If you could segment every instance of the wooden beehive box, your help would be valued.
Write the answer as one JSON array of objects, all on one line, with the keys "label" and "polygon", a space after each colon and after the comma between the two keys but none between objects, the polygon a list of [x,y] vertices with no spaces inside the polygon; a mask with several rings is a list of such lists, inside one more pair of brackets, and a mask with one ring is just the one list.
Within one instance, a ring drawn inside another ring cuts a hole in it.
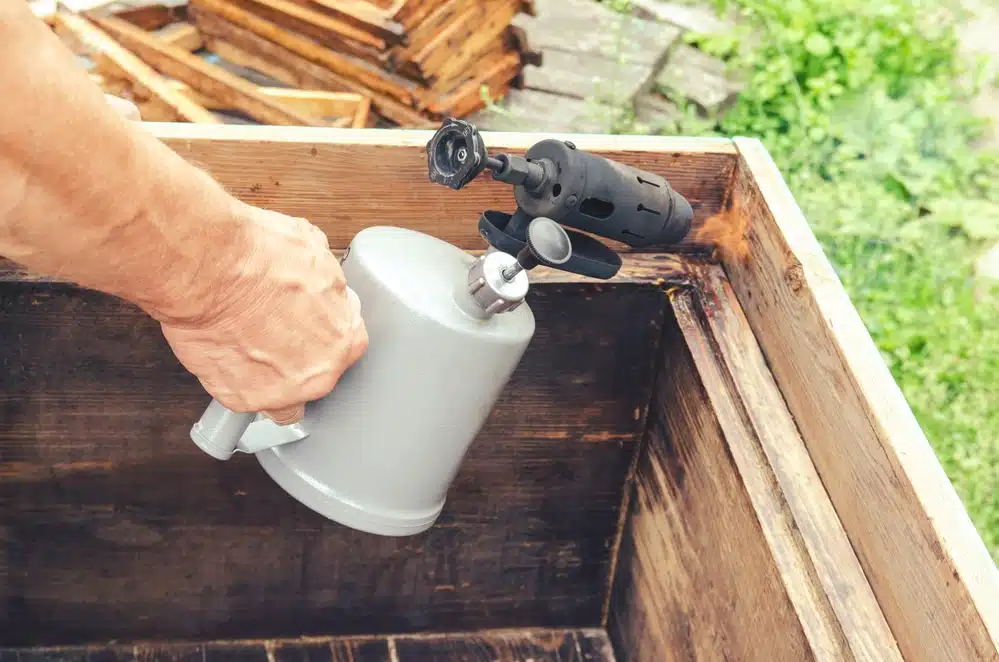
[{"label": "wooden beehive box", "polygon": [[[286,495],[248,455],[216,463],[191,443],[187,433],[209,398],[173,357],[154,323],[126,303],[7,266],[0,281],[0,350],[4,373],[0,420],[0,659],[339,660],[362,662],[842,661],[974,662],[999,659],[999,582],[995,566],[775,166],[757,140],[577,136],[577,145],[662,174],[692,202],[697,216],[692,240],[673,253],[630,252],[620,275],[608,283],[538,272],[529,300],[538,320],[537,338],[467,458],[437,526],[413,538],[378,538],[327,522]],[[483,208],[513,209],[511,190],[484,177],[460,193],[427,183],[423,147],[430,132],[151,124],[149,129],[251,203],[310,218],[342,249],[357,230],[372,224],[402,224],[481,251],[476,219]],[[542,136],[486,133],[489,150],[521,152]],[[729,235],[723,250],[704,239]],[[706,223],[726,232],[702,235]]]}]

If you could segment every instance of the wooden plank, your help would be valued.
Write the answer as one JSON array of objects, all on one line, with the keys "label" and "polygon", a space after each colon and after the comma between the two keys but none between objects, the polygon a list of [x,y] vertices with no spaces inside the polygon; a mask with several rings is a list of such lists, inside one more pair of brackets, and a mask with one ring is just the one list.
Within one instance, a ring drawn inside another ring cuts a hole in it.
[{"label": "wooden plank", "polygon": [[767,364],[740,305],[720,266],[701,265],[694,268],[691,289],[674,297],[673,305],[702,379],[709,385],[709,398],[720,419],[728,417],[727,426],[744,426],[745,434],[731,439],[749,442],[745,446],[733,444],[729,448],[747,485],[755,481],[753,500],[758,513],[774,512],[773,504],[786,504],[787,520],[763,523],[777,562],[786,565],[789,577],[810,593],[796,596],[792,584],[788,591],[798,605],[799,620],[805,621],[825,612],[829,631],[842,631],[842,648],[833,659],[901,662],[902,658],[878,603]]},{"label": "wooden plank", "polygon": [[[462,70],[471,67],[473,63],[485,55],[482,50],[489,44],[499,44],[499,40],[507,29],[513,16],[519,11],[521,0],[509,0],[505,3],[489,4],[489,11],[484,13],[477,21],[471,32],[457,42],[456,47],[441,49],[444,57],[432,55],[420,62],[421,71],[429,75],[429,80],[435,81],[440,78],[454,77]],[[519,74],[520,57],[517,53],[518,72]],[[500,47],[490,52],[500,52]]]},{"label": "wooden plank", "polygon": [[475,69],[482,67],[482,61],[503,53],[507,51],[516,53],[522,62],[522,55],[514,49],[508,48],[502,30],[500,35],[484,43],[480,43],[477,37],[473,37],[470,43],[462,44],[459,48],[459,52],[436,73],[430,85],[431,89],[441,93],[452,92],[461,84],[474,78]]},{"label": "wooden plank", "polygon": [[[737,660],[745,662],[844,660],[842,643],[821,609],[803,619],[794,600],[808,596],[807,587],[794,584],[809,578],[795,573],[788,560],[776,556],[764,528],[787,523],[783,505],[768,496],[760,474],[745,476],[746,464],[735,457],[735,446],[750,444],[729,416],[715,410],[710,390],[725,387],[702,378],[677,319],[668,314],[661,346],[663,351],[648,415],[647,432],[636,471],[617,560],[607,623],[619,662],[659,662],[665,660]],[[759,499],[767,499],[768,510],[760,511]]]},{"label": "wooden plank", "polygon": [[0,537],[4,561],[0,565],[0,646],[67,645],[97,641],[190,640],[377,634],[515,627],[527,623],[546,628],[599,622],[626,476],[641,433],[665,304],[658,284],[537,283],[528,298],[538,330],[522,363],[465,460],[438,525],[419,537],[374,537],[332,523],[292,499],[270,480],[251,456],[215,463],[189,441],[188,432],[208,401],[202,387],[175,359],[153,319],[114,298],[68,286],[41,282],[0,282],[0,362],[6,369],[0,400]]},{"label": "wooden plank", "polygon": [[351,126],[351,128],[367,128],[373,124],[373,118],[370,111],[371,107],[371,101],[370,97],[358,95],[361,100],[357,105]]},{"label": "wooden plank", "polygon": [[460,86],[456,90],[428,108],[430,112],[442,119],[446,117],[464,117],[486,106],[486,101],[483,97],[483,87],[488,98],[500,97],[506,94],[509,89],[511,80],[517,76],[521,66],[519,54],[512,52],[505,52],[479,63],[473,78]]},{"label": "wooden plank", "polygon": [[186,15],[186,5],[168,5],[161,3],[157,3],[123,8],[111,14],[116,17],[127,21],[147,31],[155,31],[174,23],[183,21]]},{"label": "wooden plank", "polygon": [[391,14],[395,20],[401,23],[410,35],[415,27],[423,25],[435,11],[437,11],[441,5],[445,4],[450,0],[410,0],[401,2],[397,10]]},{"label": "wooden plank", "polygon": [[473,7],[476,0],[448,0],[434,8],[420,23],[411,27],[408,34],[408,43],[404,48],[396,49],[393,55],[393,61],[398,69],[403,70],[406,64],[412,61],[419,52],[423,49],[453,22],[462,20],[464,13]]},{"label": "wooden plank", "polygon": [[381,115],[403,126],[426,127],[430,122],[414,109],[384,95],[376,93],[359,83],[334,73],[328,69],[260,36],[196,6],[192,13],[211,50],[226,60],[255,69],[285,83],[296,87],[337,91],[348,91],[365,95],[372,99],[372,107]]},{"label": "wooden plank", "polygon": [[[221,126],[209,129],[187,124],[150,125],[149,129],[184,157],[202,166],[236,195],[250,203],[310,219],[326,231],[334,248],[343,248],[360,228],[374,223],[401,224],[433,234],[468,250],[486,247],[477,229],[478,216],[486,209],[514,211],[513,188],[484,176],[459,192],[427,183],[425,147],[433,132],[424,130],[350,130],[330,132],[304,127],[255,127]],[[713,240],[699,237],[705,222],[721,213],[736,160],[731,142],[726,139],[598,135],[554,133],[547,136],[573,141],[579,147],[661,175],[690,202],[694,212],[693,232],[671,251],[704,251],[713,247]],[[489,153],[522,154],[542,137],[529,133],[483,134]]]},{"label": "wooden plank", "polygon": [[327,69],[338,76],[352,81],[375,93],[387,96],[405,105],[416,107],[419,93],[415,84],[400,77],[388,74],[371,64],[324,47],[312,40],[289,31],[276,24],[222,0],[191,0],[191,10],[202,10],[214,14],[277,45]]},{"label": "wooden plank", "polygon": [[140,84],[183,121],[210,124],[222,124],[220,120],[203,107],[198,105],[171,88],[167,80],[144,62],[120,45],[107,34],[80,16],[66,12],[59,12],[56,16],[56,21],[59,28],[68,31],[89,50],[107,60],[119,72],[133,82]]},{"label": "wooden plank", "polygon": [[[687,285],[691,278],[692,263],[699,259],[662,253],[631,253],[622,255],[622,267],[613,280],[618,284],[654,284],[665,287]],[[72,285],[73,284],[53,277],[34,273],[9,260],[0,257],[0,282],[29,282]],[[572,274],[539,266],[530,271],[530,282],[535,283],[596,283],[605,282],[598,279]],[[339,257],[345,252],[341,249],[333,249],[332,252]],[[475,256],[483,254],[482,250],[473,250],[468,252]]]},{"label": "wooden plank", "polygon": [[261,94],[253,84],[180,48],[160,42],[156,37],[125,21],[112,17],[92,19],[120,43],[163,74],[184,82],[202,94],[217,99],[263,123],[276,125],[323,126],[327,124],[294,110],[276,100]]},{"label": "wooden plank", "polygon": [[435,635],[412,637],[400,637],[395,640],[396,657],[392,662],[614,662],[611,649],[606,643],[606,635],[601,631],[558,631],[542,632],[513,630],[506,632],[487,632],[480,634]]},{"label": "wooden plank", "polygon": [[286,29],[308,37],[318,43],[343,53],[374,62],[383,63],[388,59],[387,51],[388,45],[385,40],[340,19],[289,0],[226,0],[233,6],[238,7]]},{"label": "wooden plank", "polygon": [[197,643],[163,642],[131,646],[98,644],[89,646],[0,649],[0,660],[14,662],[99,662],[233,662],[577,662],[615,662],[605,631],[599,629],[541,630],[528,628],[498,632],[428,634],[399,637],[334,638],[318,637],[295,639],[220,641]]},{"label": "wooden plank", "polygon": [[353,26],[366,31],[382,39],[389,47],[405,43],[406,35],[404,27],[399,23],[391,19],[386,12],[362,0],[355,1],[333,0],[293,0],[299,4],[325,12]]},{"label": "wooden plank", "polygon": [[736,139],[742,160],[736,184],[734,213],[743,224],[742,243],[722,250],[726,270],[841,520],[907,661],[999,660],[999,572],[871,338],[771,159],[757,140]]},{"label": "wooden plank", "polygon": [[439,74],[448,72],[446,67],[461,68],[469,65],[473,56],[487,43],[500,36],[509,25],[512,18],[519,12],[521,0],[500,0],[495,2],[474,4],[463,12],[443,29],[439,31],[429,43],[412,56],[410,62],[422,80],[433,81]]},{"label": "wooden plank", "polygon": [[189,52],[197,51],[203,47],[203,40],[200,33],[195,25],[188,23],[174,23],[163,28],[155,32],[156,37],[168,44]]},{"label": "wooden plank", "polygon": [[[316,118],[340,118],[349,117],[353,124],[357,115],[358,109],[366,99],[360,95],[349,93],[274,87],[258,87],[259,93],[278,100],[289,107]],[[230,106],[211,98],[204,97],[179,81],[170,81],[175,89],[196,99],[201,105],[213,110],[231,110]]]}]

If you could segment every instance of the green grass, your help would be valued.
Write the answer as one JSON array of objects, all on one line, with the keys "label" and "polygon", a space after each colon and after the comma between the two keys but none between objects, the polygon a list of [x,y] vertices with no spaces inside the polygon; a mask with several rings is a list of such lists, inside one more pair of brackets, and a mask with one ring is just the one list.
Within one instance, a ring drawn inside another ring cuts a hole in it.
[{"label": "green grass", "polygon": [[668,133],[758,136],[771,152],[995,559],[999,558],[999,298],[974,280],[974,261],[999,235],[999,159],[994,152],[969,148],[984,128],[967,111],[967,89],[958,82],[971,76],[958,63],[954,29],[939,17],[940,2],[901,0],[717,0],[716,8],[741,12],[745,29],[735,34],[694,40],[700,47],[725,58],[746,76],[747,86],[734,108],[720,119],[698,119],[692,113],[668,129]]}]

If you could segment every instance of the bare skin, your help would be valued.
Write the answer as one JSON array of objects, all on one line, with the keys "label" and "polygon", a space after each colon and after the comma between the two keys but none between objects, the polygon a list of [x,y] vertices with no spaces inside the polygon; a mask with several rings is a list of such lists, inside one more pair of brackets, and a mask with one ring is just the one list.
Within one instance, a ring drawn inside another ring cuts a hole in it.
[{"label": "bare skin", "polygon": [[4,100],[0,105],[0,254],[34,271],[61,278],[131,301],[157,320],[178,360],[201,381],[207,392],[234,411],[263,411],[281,423],[300,419],[304,403],[330,393],[341,376],[366,350],[368,340],[356,296],[348,289],[338,261],[329,250],[326,236],[309,221],[246,205],[227,192],[207,174],[189,164],[110,103],[59,39],[23,2],[0,2],[0,77]]}]

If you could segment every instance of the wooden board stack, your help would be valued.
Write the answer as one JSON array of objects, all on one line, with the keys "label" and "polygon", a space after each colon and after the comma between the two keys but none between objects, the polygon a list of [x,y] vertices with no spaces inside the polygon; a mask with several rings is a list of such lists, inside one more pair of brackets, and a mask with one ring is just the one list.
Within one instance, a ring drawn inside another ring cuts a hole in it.
[{"label": "wooden board stack", "polygon": [[[524,64],[540,64],[540,57],[529,49],[524,31],[510,24],[517,14],[535,15],[532,0],[220,0],[191,0],[181,8],[150,5],[113,12],[59,13],[55,28],[96,60],[98,79],[109,93],[125,95],[140,104],[144,119],[195,122],[220,122],[217,110],[233,110],[260,124],[364,126],[432,127],[445,117],[464,117],[479,111],[514,87],[520,87]],[[259,73],[273,84],[255,84],[249,78]],[[342,113],[339,117],[316,116],[317,111]],[[300,95],[283,87],[306,91]]]}]

